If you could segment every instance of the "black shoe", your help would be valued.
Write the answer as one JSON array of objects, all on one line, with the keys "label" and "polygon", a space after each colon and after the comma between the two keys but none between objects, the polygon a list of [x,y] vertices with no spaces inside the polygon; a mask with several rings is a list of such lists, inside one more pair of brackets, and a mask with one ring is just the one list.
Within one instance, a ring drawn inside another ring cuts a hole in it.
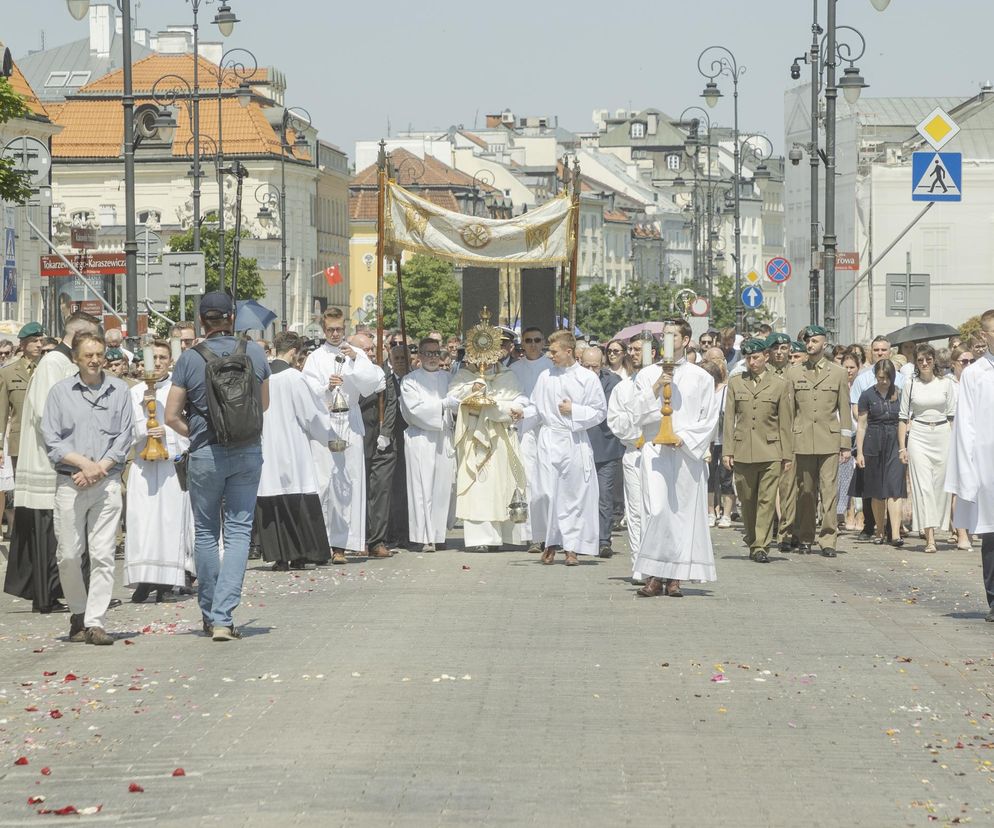
[{"label": "black shoe", "polygon": [[792,544],[788,541],[780,541],[778,547],[779,551],[783,553],[787,553],[791,552],[793,548]]},{"label": "black shoe", "polygon": [[248,559],[253,560],[261,559],[262,555],[261,550],[259,546],[254,544],[250,545]]},{"label": "black shoe", "polygon": [[605,545],[600,548],[598,556],[603,559],[608,559],[612,557],[614,553],[610,545]]},{"label": "black shoe", "polygon": [[768,554],[765,549],[757,549],[750,554],[751,559],[756,562],[763,563],[769,563],[770,561]]},{"label": "black shoe", "polygon": [[136,588],[131,597],[131,602],[136,603],[144,603],[149,597],[151,590],[151,585],[142,583]]},{"label": "black shoe", "polygon": [[156,603],[174,603],[178,601],[178,596],[170,589],[156,590]]},{"label": "black shoe", "polygon": [[903,546],[905,542],[903,539],[899,538],[900,539],[894,540],[891,542],[894,547],[898,548],[903,547]]},{"label": "black shoe", "polygon": [[798,554],[802,554],[806,555],[812,553],[812,549],[811,544],[807,543],[800,543],[797,548]]},{"label": "black shoe", "polygon": [[289,563],[285,561],[278,561],[273,564],[272,569],[273,572],[285,572],[289,571]]},{"label": "black shoe", "polygon": [[489,547],[486,545],[479,545],[470,547],[465,551],[475,553],[486,553],[490,551]]},{"label": "black shoe", "polygon": [[825,547],[827,548],[822,548],[821,553],[822,557],[832,558],[836,558],[836,551],[830,547]]},{"label": "black shoe", "polygon": [[205,635],[209,638],[211,638],[213,634],[213,625],[206,619],[202,617],[202,628]]},{"label": "black shoe", "polygon": [[112,598],[109,603],[108,606],[109,609],[119,607],[122,605],[122,601],[116,598]]},{"label": "black shoe", "polygon": [[988,622],[994,623],[994,608],[991,608],[985,617],[985,621]]},{"label": "black shoe", "polygon": [[73,643],[83,643],[85,640],[84,614],[73,614],[70,618],[70,628],[68,640]]},{"label": "black shoe", "polygon": [[295,559],[290,562],[290,569],[295,570],[306,570],[306,559]]}]

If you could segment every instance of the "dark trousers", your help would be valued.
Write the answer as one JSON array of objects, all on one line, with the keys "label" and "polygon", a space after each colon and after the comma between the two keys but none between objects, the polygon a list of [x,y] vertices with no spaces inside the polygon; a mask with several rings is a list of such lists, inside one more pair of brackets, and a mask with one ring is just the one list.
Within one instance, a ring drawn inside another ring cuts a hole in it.
[{"label": "dark trousers", "polygon": [[391,446],[394,451],[394,465],[392,477],[390,507],[388,511],[388,519],[387,536],[389,540],[388,545],[407,548],[409,542],[408,503],[406,473],[406,462],[403,432],[398,438],[396,434]]},{"label": "dark trousers", "polygon": [[988,605],[992,609],[994,609],[994,533],[984,533],[981,537],[982,539],[981,550],[983,574]]},{"label": "dark trousers", "polygon": [[614,503],[614,488],[621,462],[620,458],[595,464],[599,488],[599,538],[601,547],[611,547],[611,532]]},{"label": "dark trousers", "polygon": [[370,549],[382,544],[386,544],[390,519],[393,479],[397,462],[397,448],[392,442],[386,451],[374,450],[372,456],[366,460],[367,478],[367,544]]}]

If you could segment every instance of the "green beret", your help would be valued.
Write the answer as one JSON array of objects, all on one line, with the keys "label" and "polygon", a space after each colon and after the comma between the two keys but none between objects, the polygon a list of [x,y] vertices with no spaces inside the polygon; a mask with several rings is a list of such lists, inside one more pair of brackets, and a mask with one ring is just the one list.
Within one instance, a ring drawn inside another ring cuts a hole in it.
[{"label": "green beret", "polygon": [[767,340],[756,338],[752,338],[743,342],[740,347],[741,353],[746,356],[765,351],[768,347]]},{"label": "green beret", "polygon": [[105,359],[109,362],[120,360],[128,360],[122,349],[114,347],[116,348],[110,348],[105,351]]},{"label": "green beret", "polygon": [[816,325],[810,325],[805,329],[803,337],[805,340],[813,336],[828,336],[828,332],[824,327]]},{"label": "green beret", "polygon": [[791,341],[791,352],[796,353],[806,353],[806,349],[804,345],[800,342],[796,341]]},{"label": "green beret", "polygon": [[44,330],[41,324],[37,322],[30,322],[23,326],[18,333],[18,338],[23,339],[31,337],[44,335]]},{"label": "green beret", "polygon": [[790,344],[791,342],[789,335],[782,333],[776,333],[776,332],[769,335],[766,340],[766,347],[771,348],[783,344]]}]

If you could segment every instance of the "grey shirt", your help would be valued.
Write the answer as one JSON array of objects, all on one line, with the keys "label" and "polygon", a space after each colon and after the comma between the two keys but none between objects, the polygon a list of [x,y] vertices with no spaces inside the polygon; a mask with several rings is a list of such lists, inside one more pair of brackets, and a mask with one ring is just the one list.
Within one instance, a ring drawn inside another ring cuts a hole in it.
[{"label": "grey shirt", "polygon": [[41,430],[49,459],[58,472],[73,474],[80,469],[64,462],[65,455],[76,452],[96,462],[108,458],[114,462],[110,475],[119,476],[128,452],[133,442],[133,418],[129,387],[124,381],[104,370],[99,386],[91,387],[78,375],[67,378],[54,385],[45,403],[41,424]]}]

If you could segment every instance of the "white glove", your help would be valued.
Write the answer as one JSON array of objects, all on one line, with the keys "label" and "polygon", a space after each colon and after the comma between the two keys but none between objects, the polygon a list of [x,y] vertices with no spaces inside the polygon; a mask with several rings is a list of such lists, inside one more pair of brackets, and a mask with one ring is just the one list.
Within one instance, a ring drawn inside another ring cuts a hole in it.
[{"label": "white glove", "polygon": [[385,451],[389,446],[391,442],[391,438],[381,435],[377,437],[376,445],[379,451]]},{"label": "white glove", "polygon": [[449,395],[443,401],[443,408],[454,411],[458,409],[461,404],[461,400],[455,396]]}]

